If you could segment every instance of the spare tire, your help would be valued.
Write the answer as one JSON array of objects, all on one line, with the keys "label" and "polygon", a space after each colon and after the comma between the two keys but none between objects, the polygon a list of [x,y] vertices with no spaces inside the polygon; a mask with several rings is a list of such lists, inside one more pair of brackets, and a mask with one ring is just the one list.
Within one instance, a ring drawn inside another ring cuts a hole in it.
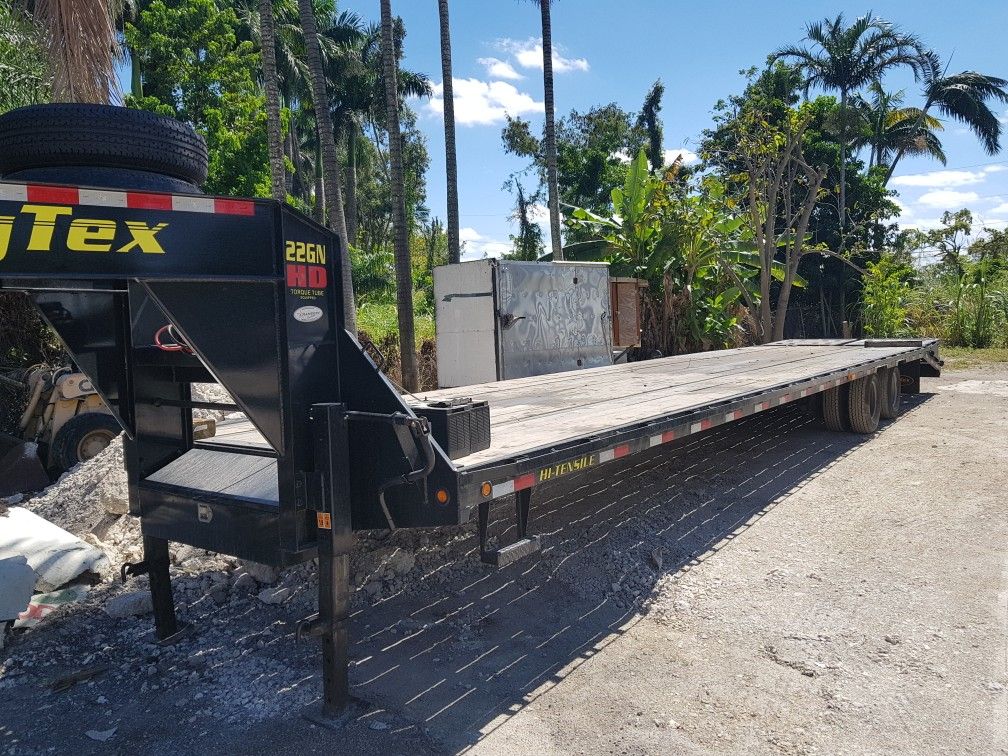
[{"label": "spare tire", "polygon": [[165,175],[199,186],[207,179],[208,155],[205,141],[191,126],[172,118],[137,109],[92,104],[49,104],[24,107],[0,115],[0,175],[7,177],[33,169],[85,167],[123,169]]}]

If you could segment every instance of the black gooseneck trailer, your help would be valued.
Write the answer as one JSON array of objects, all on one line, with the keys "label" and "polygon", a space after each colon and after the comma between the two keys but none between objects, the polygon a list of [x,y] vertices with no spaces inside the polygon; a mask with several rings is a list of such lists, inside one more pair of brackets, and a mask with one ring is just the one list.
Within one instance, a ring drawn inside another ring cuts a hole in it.
[{"label": "black gooseneck trailer", "polygon": [[[324,709],[336,714],[348,701],[347,654],[349,555],[354,530],[390,527],[430,527],[465,523],[477,514],[483,560],[501,567],[538,549],[538,540],[527,532],[534,486],[788,402],[816,400],[830,428],[867,431],[898,410],[900,389],[917,392],[921,375],[937,375],[940,364],[935,341],[798,341],[536,377],[402,397],[343,325],[340,278],[343,249],[334,234],[287,206],[270,200],[218,198],[192,193],[0,180],[0,288],[27,292],[124,427],[131,514],[141,518],[143,561],[123,566],[123,576],[148,574],[158,637],[166,638],[178,632],[169,573],[168,543],[174,541],[278,566],[319,559],[319,612],[301,624],[301,632],[322,638]],[[429,434],[428,421],[414,413],[425,403],[464,397],[490,402],[491,446],[453,460]],[[245,414],[258,443],[192,439],[192,409],[216,406],[192,399],[191,383],[222,383]],[[519,540],[501,548],[490,548],[487,537],[490,502],[514,495]]]}]

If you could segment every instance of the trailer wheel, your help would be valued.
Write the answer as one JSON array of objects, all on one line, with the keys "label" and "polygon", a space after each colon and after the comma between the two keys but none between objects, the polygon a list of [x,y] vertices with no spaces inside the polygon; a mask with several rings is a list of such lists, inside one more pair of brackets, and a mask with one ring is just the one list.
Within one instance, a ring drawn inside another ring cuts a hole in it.
[{"label": "trailer wheel", "polygon": [[878,374],[882,390],[881,417],[887,419],[894,419],[899,415],[901,407],[901,397],[900,374],[898,368],[883,368]]},{"label": "trailer wheel", "polygon": [[86,104],[47,104],[19,108],[0,115],[0,176],[35,169],[82,167],[112,168],[142,171],[174,177],[197,186],[207,180],[208,154],[205,140],[190,126],[173,118],[131,108]]},{"label": "trailer wheel", "polygon": [[868,434],[875,432],[878,428],[883,400],[883,393],[877,374],[871,374],[854,381],[850,386],[848,406],[850,425],[851,430],[857,433]]},{"label": "trailer wheel", "polygon": [[121,432],[121,428],[113,416],[103,412],[86,412],[69,419],[56,433],[51,446],[51,456],[53,472],[58,475],[74,466],[95,456],[107,447],[112,440]]},{"label": "trailer wheel", "polygon": [[822,392],[823,418],[827,427],[831,430],[841,432],[850,430],[848,418],[849,388],[847,383]]}]

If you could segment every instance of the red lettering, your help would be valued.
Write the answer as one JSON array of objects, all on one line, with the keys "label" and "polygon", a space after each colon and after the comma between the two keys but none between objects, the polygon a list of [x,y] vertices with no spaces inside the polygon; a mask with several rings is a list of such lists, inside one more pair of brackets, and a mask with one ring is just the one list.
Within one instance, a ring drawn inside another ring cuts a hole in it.
[{"label": "red lettering", "polygon": [[308,278],[306,266],[302,265],[287,264],[286,268],[287,276],[287,286],[290,288],[307,288],[308,284]]},{"label": "red lettering", "polygon": [[308,284],[309,288],[318,289],[324,289],[327,285],[327,273],[325,267],[312,265],[308,267]]}]

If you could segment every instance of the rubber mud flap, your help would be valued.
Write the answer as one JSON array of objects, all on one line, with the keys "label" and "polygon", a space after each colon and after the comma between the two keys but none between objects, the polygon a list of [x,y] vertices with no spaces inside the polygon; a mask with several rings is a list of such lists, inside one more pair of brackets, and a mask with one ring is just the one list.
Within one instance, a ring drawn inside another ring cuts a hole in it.
[{"label": "rubber mud flap", "polygon": [[80,166],[130,169],[171,176],[198,186],[207,179],[208,155],[204,139],[189,125],[173,118],[131,108],[86,104],[46,104],[19,108],[0,115],[0,176],[37,168]]}]

